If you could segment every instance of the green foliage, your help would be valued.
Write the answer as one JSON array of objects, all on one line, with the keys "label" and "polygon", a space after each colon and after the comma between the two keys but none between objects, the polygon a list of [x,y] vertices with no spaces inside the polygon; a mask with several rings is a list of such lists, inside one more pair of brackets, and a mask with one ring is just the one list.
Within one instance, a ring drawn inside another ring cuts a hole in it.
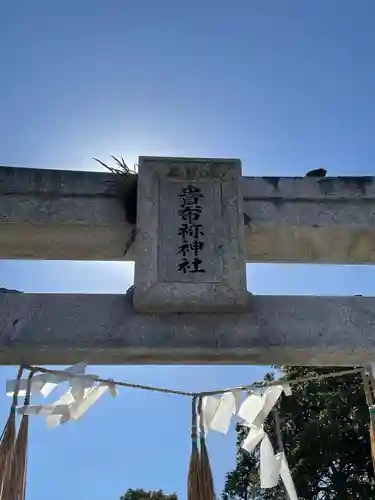
[{"label": "green foliage", "polygon": [[[369,413],[367,408],[360,374],[307,382],[293,386],[293,395],[288,397],[283,395],[280,404],[280,413],[282,433],[286,454],[300,500],[336,500],[375,499],[375,482],[370,452],[369,431]],[[237,443],[238,447],[236,469],[228,474],[222,498],[226,500],[276,500],[287,496],[282,485],[270,490],[259,490],[259,455],[257,451],[250,455],[239,448],[249,429],[238,426]],[[290,379],[330,372],[335,369],[329,368],[283,367],[284,377]],[[275,447],[276,445],[271,420],[265,426]]]},{"label": "green foliage", "polygon": [[129,489],[119,500],[178,500],[176,494],[172,494],[168,495],[161,490],[155,491],[146,491],[142,489],[132,490],[134,489]]},{"label": "green foliage", "polygon": [[[111,156],[117,166],[113,167],[109,166],[101,160],[94,158],[94,160],[103,166],[113,174],[114,180],[110,182],[115,183],[117,195],[121,201],[125,212],[124,215],[126,221],[132,225],[136,225],[137,221],[137,209],[138,187],[138,175],[135,169],[133,170],[128,167],[123,157],[118,158],[112,155]],[[136,229],[132,229],[126,242],[123,255],[125,255],[136,238]]]},{"label": "green foliage", "polygon": [[101,160],[94,158],[93,159],[100,164],[110,171],[111,173],[122,176],[127,176],[131,175],[136,174],[136,171],[129,168],[125,161],[123,157],[118,158],[113,155],[110,155],[111,157],[115,162],[117,166],[113,167],[109,166]]},{"label": "green foliage", "polygon": [[137,186],[138,176],[136,171],[128,167],[123,157],[118,158],[112,155],[111,156],[116,165],[115,167],[109,166],[101,160],[94,158],[94,160],[103,166],[113,174],[114,178],[114,183],[116,187],[118,195],[122,202],[125,212],[126,219],[129,224],[136,224],[137,218]]}]

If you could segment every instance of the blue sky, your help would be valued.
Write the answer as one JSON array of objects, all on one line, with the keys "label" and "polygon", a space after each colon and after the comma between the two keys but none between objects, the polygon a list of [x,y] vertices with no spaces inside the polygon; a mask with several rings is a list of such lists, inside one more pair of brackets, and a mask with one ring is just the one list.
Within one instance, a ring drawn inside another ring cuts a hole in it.
[{"label": "blue sky", "polygon": [[[132,164],[140,155],[240,157],[246,175],[304,175],[309,169],[325,165],[331,175],[374,175],[375,68],[375,3],[371,0],[295,0],[177,1],[81,0],[1,2],[0,7],[0,60],[2,75],[0,86],[0,161],[2,165],[97,170],[90,157],[107,158],[110,153],[122,155]],[[116,401],[106,397],[79,422],[49,431],[42,420],[32,420],[30,436],[29,498],[64,500],[69,497],[85,500],[118,499],[128,487],[158,488],[177,492],[184,499],[189,452],[189,400],[123,389]],[[0,266],[0,285],[27,291],[121,293],[132,283],[132,264],[57,262],[53,263],[1,261]],[[375,273],[372,267],[268,266],[248,265],[248,286],[253,293],[318,294],[374,294]],[[92,367],[92,372],[125,380],[190,389],[211,388],[243,384],[260,378],[266,367],[111,367]],[[234,432],[226,437],[210,436],[209,444],[219,491],[226,471],[234,466]],[[9,402],[0,392],[0,422],[6,420]],[[0,371],[2,385],[16,370],[5,366]]]}]

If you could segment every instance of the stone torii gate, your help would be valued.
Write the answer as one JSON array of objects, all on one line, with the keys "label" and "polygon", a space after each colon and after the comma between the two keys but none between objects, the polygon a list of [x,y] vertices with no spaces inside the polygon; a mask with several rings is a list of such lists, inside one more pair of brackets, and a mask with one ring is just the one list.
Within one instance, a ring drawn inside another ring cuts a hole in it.
[{"label": "stone torii gate", "polygon": [[127,223],[123,206],[116,193],[113,174],[103,173],[0,167],[0,259],[135,260],[135,287],[122,295],[0,293],[0,364],[72,364],[84,358],[95,364],[139,363],[146,364],[240,363],[314,365],[359,365],[375,358],[375,297],[255,296],[246,291],[245,262],[281,262],[354,264],[375,262],[375,178],[296,178],[242,177],[240,160],[140,157],[138,178],[137,237],[129,252],[123,257],[125,244],[134,226]]}]

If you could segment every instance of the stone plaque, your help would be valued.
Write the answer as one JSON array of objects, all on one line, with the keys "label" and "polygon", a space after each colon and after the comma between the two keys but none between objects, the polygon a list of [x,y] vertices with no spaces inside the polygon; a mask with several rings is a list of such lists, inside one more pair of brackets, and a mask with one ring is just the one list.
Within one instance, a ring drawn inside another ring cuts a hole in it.
[{"label": "stone plaque", "polygon": [[237,160],[175,158],[140,157],[139,164],[136,251],[134,305],[139,312],[236,312],[246,309],[248,295],[246,285],[242,203],[241,184],[241,162]]}]

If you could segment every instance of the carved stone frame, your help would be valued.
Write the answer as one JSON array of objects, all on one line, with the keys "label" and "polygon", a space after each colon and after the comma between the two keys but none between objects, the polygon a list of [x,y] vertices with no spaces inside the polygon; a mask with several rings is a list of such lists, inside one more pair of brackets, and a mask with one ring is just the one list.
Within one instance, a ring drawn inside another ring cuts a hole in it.
[{"label": "carved stone frame", "polygon": [[[139,164],[135,277],[134,298],[134,308],[140,312],[156,312],[160,313],[183,312],[239,312],[245,310],[248,300],[248,293],[246,289],[246,264],[245,259],[241,183],[241,160],[231,159],[169,158],[157,157],[139,157]],[[169,182],[185,183],[190,182],[196,183],[209,182],[214,184],[215,199],[221,203],[214,203],[215,217],[215,247],[213,259],[221,259],[222,275],[216,281],[182,282],[165,282],[159,278],[158,254],[159,250],[160,196],[161,189],[167,189]]]}]

